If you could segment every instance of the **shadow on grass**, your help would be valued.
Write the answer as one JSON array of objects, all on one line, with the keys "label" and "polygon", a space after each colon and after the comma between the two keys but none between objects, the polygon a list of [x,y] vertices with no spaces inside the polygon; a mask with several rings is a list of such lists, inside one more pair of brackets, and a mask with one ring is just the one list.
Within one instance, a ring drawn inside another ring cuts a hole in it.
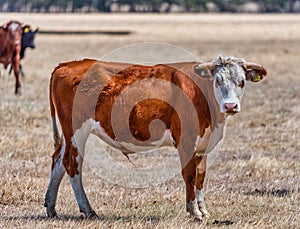
[{"label": "shadow on grass", "polygon": [[246,192],[243,194],[247,195],[256,196],[267,196],[282,197],[289,196],[293,194],[293,190],[284,189],[268,190],[262,190],[256,189],[253,191]]},{"label": "shadow on grass", "polygon": [[[109,216],[99,215],[97,218],[87,219],[82,215],[61,215],[58,217],[50,218],[44,215],[25,215],[23,216],[14,216],[0,217],[0,220],[11,221],[26,221],[31,220],[29,221],[47,222],[51,222],[55,221],[62,222],[67,222],[71,221],[80,223],[81,222],[93,222],[98,221],[102,223],[106,223],[110,224],[115,223],[124,223],[136,221],[151,222],[152,225],[158,224],[160,222],[166,220],[167,217],[147,216],[141,217],[143,216],[134,216],[130,215],[126,216],[121,216],[113,215]],[[216,219],[210,222],[206,222],[201,220],[193,219],[189,217],[185,220],[192,226],[199,225],[215,226],[220,227],[233,225],[235,222],[231,220],[220,220]]]},{"label": "shadow on grass", "polygon": [[52,218],[50,218],[45,215],[25,215],[23,216],[10,216],[0,217],[0,219],[7,221],[26,220],[37,221],[76,221],[74,222],[79,221],[77,222],[84,221],[98,221],[110,223],[123,222],[131,222],[135,220],[146,221],[150,221],[153,223],[158,222],[162,220],[165,220],[165,217],[149,216],[131,216],[133,215],[127,216],[121,216],[113,215],[109,216],[99,215],[98,217],[87,219],[82,215],[60,215],[56,217]]},{"label": "shadow on grass", "polygon": [[230,225],[234,224],[234,222],[230,220],[221,220],[223,221],[218,220],[214,220],[212,224],[215,225],[221,226],[224,225]]}]

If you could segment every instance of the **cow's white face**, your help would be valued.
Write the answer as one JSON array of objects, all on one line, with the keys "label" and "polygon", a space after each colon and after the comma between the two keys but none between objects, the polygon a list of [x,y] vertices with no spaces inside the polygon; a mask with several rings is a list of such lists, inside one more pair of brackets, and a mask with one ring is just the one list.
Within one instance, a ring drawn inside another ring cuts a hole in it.
[{"label": "cow's white face", "polygon": [[220,112],[225,113],[233,114],[241,111],[241,100],[243,96],[245,83],[246,78],[244,69],[236,63],[231,63],[233,64],[228,64],[217,67],[214,73],[214,93],[217,101],[220,106]]},{"label": "cow's white face", "polygon": [[22,33],[20,24],[17,22],[9,22],[7,25],[7,29],[9,32],[10,39],[16,43],[14,44],[20,44],[21,36]]},{"label": "cow's white face", "polygon": [[213,79],[214,89],[214,93],[216,100],[219,104],[221,113],[233,114],[241,111],[241,102],[244,92],[245,81],[248,80],[255,82],[260,81],[267,73],[266,69],[262,66],[254,63],[247,62],[243,59],[233,57],[219,56],[211,62],[200,64],[195,67],[195,72],[203,78],[208,78]]}]

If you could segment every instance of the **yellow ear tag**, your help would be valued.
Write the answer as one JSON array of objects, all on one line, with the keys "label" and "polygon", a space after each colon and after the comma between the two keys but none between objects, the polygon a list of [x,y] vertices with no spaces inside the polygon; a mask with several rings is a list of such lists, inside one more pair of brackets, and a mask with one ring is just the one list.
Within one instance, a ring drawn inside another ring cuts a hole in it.
[{"label": "yellow ear tag", "polygon": [[254,82],[257,82],[261,80],[261,78],[259,74],[257,73],[255,76],[255,78],[254,76],[252,81]]},{"label": "yellow ear tag", "polygon": [[24,30],[24,33],[28,33],[29,32],[29,28],[27,26]]}]

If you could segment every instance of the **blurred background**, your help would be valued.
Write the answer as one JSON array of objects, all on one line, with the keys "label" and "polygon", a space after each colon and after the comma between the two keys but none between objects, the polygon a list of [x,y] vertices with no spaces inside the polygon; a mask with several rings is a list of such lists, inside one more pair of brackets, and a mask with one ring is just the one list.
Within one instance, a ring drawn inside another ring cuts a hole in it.
[{"label": "blurred background", "polygon": [[232,13],[241,12],[263,13],[268,12],[292,13],[300,11],[300,0],[288,0],[284,1],[278,0],[86,0],[88,1],[80,0],[2,0],[0,3],[0,11],[5,12],[42,12],[53,13],[62,12],[66,13],[75,12],[166,12],[234,12]]}]

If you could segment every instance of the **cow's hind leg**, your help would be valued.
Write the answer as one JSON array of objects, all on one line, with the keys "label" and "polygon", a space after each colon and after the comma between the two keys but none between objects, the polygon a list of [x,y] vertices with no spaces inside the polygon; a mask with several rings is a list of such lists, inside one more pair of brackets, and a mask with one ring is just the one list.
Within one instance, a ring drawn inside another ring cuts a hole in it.
[{"label": "cow's hind leg", "polygon": [[[19,68],[20,72],[22,77],[25,77],[25,73],[24,73],[22,65],[20,63]],[[12,64],[9,71],[9,74],[10,76],[13,68]],[[0,75],[1,77],[1,73]]]},{"label": "cow's hind leg", "polygon": [[70,155],[77,155],[76,157],[77,167],[77,171],[70,171],[69,175],[69,179],[77,201],[80,211],[84,213],[86,218],[93,218],[98,216],[92,208],[89,202],[83,187],[82,182],[82,168],[83,158],[82,156],[72,144],[70,150]]},{"label": "cow's hind leg", "polygon": [[24,78],[25,77],[25,73],[24,73],[22,65],[20,63],[20,72],[22,77]]},{"label": "cow's hind leg", "polygon": [[189,212],[191,216],[193,216],[197,219],[202,220],[202,214],[198,207],[195,190],[196,172],[196,166],[195,159],[194,156],[184,168],[182,171],[182,175],[184,179],[186,186],[186,206],[187,212]]},{"label": "cow's hind leg", "polygon": [[196,167],[196,196],[197,202],[199,209],[203,215],[204,216],[208,218],[210,217],[210,215],[206,208],[204,197],[203,186],[206,173],[206,167],[207,155],[196,153],[195,157]]},{"label": "cow's hind leg", "polygon": [[49,183],[45,198],[45,202],[44,205],[46,208],[47,213],[48,217],[54,217],[57,215],[55,210],[55,206],[58,192],[59,186],[63,177],[65,173],[65,169],[62,162],[65,151],[66,145],[64,140],[62,140],[62,141],[58,148],[53,155],[52,169]]},{"label": "cow's hind leg", "polygon": [[22,92],[20,90],[21,86],[19,76],[19,72],[15,72],[15,77],[16,81],[15,88],[15,95],[19,94]]}]

